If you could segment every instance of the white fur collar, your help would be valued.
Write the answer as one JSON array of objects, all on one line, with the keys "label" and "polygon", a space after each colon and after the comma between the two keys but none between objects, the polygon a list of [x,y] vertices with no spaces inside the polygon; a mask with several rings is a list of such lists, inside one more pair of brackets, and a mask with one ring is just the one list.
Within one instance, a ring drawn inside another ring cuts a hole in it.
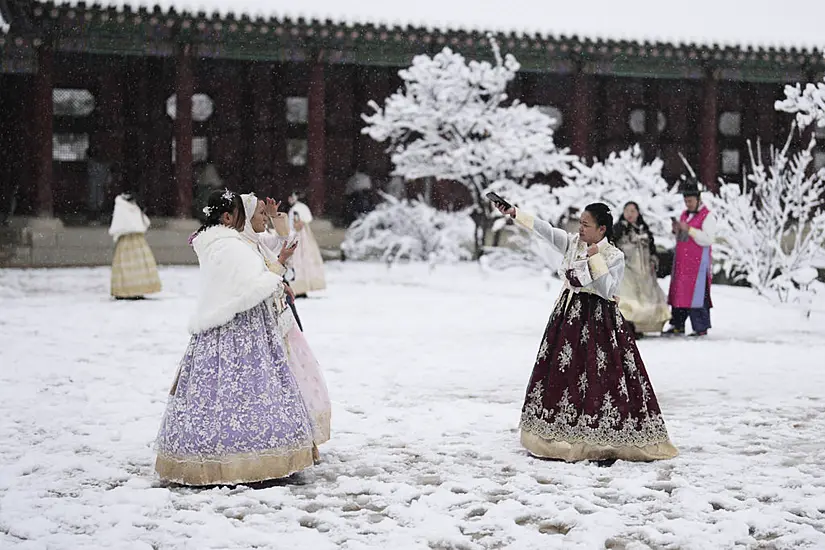
[{"label": "white fur collar", "polygon": [[282,283],[281,278],[268,270],[262,258],[242,240],[240,233],[233,229],[222,226],[214,226],[203,231],[193,239],[193,247],[199,259],[201,278],[201,289],[195,314],[190,320],[189,329],[193,334],[226,324],[238,313],[251,309],[272,295]]},{"label": "white fur collar", "polygon": [[120,195],[115,198],[115,203],[112,220],[109,231],[115,242],[122,236],[135,233],[145,233],[150,225],[149,220],[141,210],[135,203],[128,201]]},{"label": "white fur collar", "polygon": [[194,250],[199,256],[206,251],[209,246],[218,240],[227,238],[232,239],[240,239],[240,233],[234,229],[221,225],[216,225],[203,230],[195,237],[192,243]]}]

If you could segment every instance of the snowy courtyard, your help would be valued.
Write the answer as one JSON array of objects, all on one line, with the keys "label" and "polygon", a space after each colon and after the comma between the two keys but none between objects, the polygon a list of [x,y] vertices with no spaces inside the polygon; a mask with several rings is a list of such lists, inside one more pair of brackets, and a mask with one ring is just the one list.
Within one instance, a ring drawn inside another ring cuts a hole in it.
[{"label": "snowy courtyard", "polygon": [[570,464],[533,459],[519,446],[517,428],[524,392],[544,326],[559,290],[559,282],[521,271],[485,272],[475,264],[441,267],[328,263],[329,290],[298,303],[307,336],[324,369],[333,402],[333,440],[321,447],[322,463],[289,479],[254,487],[197,489],[162,486],[155,476],[153,444],[173,376],[189,339],[185,327],[197,292],[197,268],[161,268],[164,292],[142,302],[115,302],[108,298],[109,268],[61,270],[0,270],[0,547],[27,549],[388,549],[597,548],[622,549],[825,548],[825,296],[819,296],[811,319],[763,300],[748,289],[715,286],[712,334],[704,340],[648,338],[638,342],[679,457],[658,463]]}]

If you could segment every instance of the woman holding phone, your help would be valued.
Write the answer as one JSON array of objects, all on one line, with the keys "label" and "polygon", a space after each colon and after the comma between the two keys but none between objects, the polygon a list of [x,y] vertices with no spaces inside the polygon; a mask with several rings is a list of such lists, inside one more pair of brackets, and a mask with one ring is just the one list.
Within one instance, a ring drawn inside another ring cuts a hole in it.
[{"label": "woman holding phone", "polygon": [[[313,465],[313,433],[312,422],[299,386],[290,370],[285,349],[272,309],[272,299],[282,286],[282,278],[267,268],[263,259],[244,243],[241,233],[245,225],[246,215],[240,195],[228,190],[213,192],[204,211],[207,219],[191,240],[198,258],[202,283],[195,313],[190,321],[191,337],[172,386],[156,444],[157,451],[156,470],[163,481],[195,486],[248,483],[285,477]],[[288,259],[292,252],[286,249],[279,261]]]},{"label": "woman holding phone", "polygon": [[[290,292],[285,284],[282,290],[275,294],[275,311],[284,341],[290,368],[300,388],[313,424],[314,451],[315,459],[319,457],[317,447],[330,439],[331,404],[326,383],[319,364],[297,323],[292,311],[288,306],[285,293]],[[254,194],[244,194],[242,198],[247,219],[243,234],[244,239],[264,260],[269,270],[281,277],[285,271],[283,259],[275,254],[274,250],[282,250],[281,254],[290,254],[297,246],[296,240],[288,241],[283,234],[285,228],[278,220],[286,216],[278,213],[278,204],[269,198],[266,202],[258,199]],[[267,216],[273,220],[273,224],[276,228],[281,227],[281,235],[267,232],[266,223]]]},{"label": "woman holding phone", "polygon": [[564,256],[560,273],[564,286],[548,322],[533,369],[522,411],[520,426],[522,445],[535,457],[573,461],[585,460],[612,461],[618,459],[634,461],[650,461],[675,457],[679,453],[670,441],[659,406],[632,332],[620,314],[616,296],[625,270],[624,255],[612,244],[613,220],[609,208],[601,203],[590,204],[583,210],[578,234],[570,234],[502,202],[494,201],[501,212],[515,219],[517,224],[545,239]]}]

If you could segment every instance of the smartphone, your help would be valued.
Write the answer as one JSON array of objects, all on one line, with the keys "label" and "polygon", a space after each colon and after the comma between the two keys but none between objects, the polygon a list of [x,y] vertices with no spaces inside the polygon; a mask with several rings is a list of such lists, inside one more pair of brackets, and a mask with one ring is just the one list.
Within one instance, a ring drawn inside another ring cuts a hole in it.
[{"label": "smartphone", "polygon": [[486,194],[487,199],[496,204],[501,206],[506,209],[512,208],[512,205],[494,192],[491,191]]}]

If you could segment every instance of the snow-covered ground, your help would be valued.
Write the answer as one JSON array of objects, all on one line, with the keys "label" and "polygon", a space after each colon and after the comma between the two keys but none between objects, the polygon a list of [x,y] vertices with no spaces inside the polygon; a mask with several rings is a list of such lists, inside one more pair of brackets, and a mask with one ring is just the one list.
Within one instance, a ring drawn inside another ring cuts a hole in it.
[{"label": "snow-covered ground", "polygon": [[746,289],[716,286],[713,335],[703,341],[644,339],[639,344],[680,456],[672,461],[644,464],[618,462],[611,467],[541,461],[528,457],[520,447],[516,430],[522,398],[539,340],[558,287],[525,272],[483,273],[474,265],[440,268],[431,274],[424,265],[388,268],[379,265],[329,264],[330,287],[325,295],[298,302],[308,337],[325,370],[334,405],[332,441],[322,447],[323,463],[290,479],[260,488],[163,488],[153,474],[153,442],[176,365],[187,343],[186,320],[192,307],[198,271],[192,268],[163,268],[164,293],[144,302],[113,302],[107,297],[108,269],[0,271],[0,547],[27,549],[326,549],[651,548],[696,549],[749,548],[825,548],[825,299],[820,297],[811,320],[764,302]]}]

